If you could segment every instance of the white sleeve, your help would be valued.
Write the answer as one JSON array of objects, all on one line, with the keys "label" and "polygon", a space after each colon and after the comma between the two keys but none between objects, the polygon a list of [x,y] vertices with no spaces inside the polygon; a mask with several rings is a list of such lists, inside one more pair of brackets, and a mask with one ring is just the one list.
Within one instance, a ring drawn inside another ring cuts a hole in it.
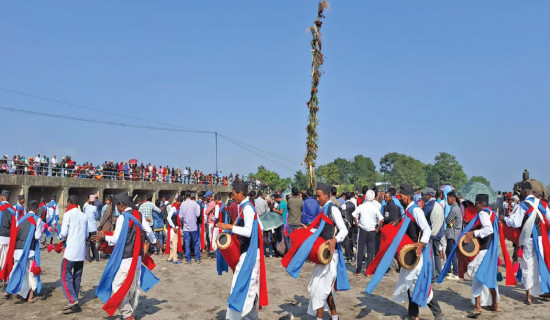
[{"label": "white sleeve", "polygon": [[65,216],[64,217],[63,222],[61,226],[61,231],[59,235],[59,240],[64,240],[68,235],[68,230],[70,223],[70,221],[72,214],[70,214]]},{"label": "white sleeve", "polygon": [[144,216],[142,214],[142,218],[141,225],[144,232],[145,232],[149,239],[151,243],[152,244],[156,244],[156,238],[153,231],[150,226],[148,222],[146,221]]},{"label": "white sleeve", "polygon": [[233,233],[238,234],[238,235],[250,238],[252,231],[252,226],[254,219],[254,210],[248,205],[246,205],[243,210],[244,222],[244,226],[242,227],[237,226],[233,226],[233,230],[232,228]]},{"label": "white sleeve", "polygon": [[378,224],[379,222],[384,220],[384,216],[380,213],[380,210],[376,210],[377,222]]},{"label": "white sleeve", "polygon": [[36,221],[35,238],[37,240],[39,240],[41,238],[43,229],[44,227],[44,222],[42,222],[40,218]]},{"label": "white sleeve", "polygon": [[357,207],[355,207],[357,208],[353,211],[352,216],[353,217],[358,219],[361,212],[360,211],[361,205]]},{"label": "white sleeve", "polygon": [[219,218],[219,207],[218,203],[215,207],[215,211],[214,209],[215,215],[215,219]]},{"label": "white sleeve", "polygon": [[480,223],[481,221],[482,228],[474,231],[474,235],[475,237],[484,238],[492,234],[493,234],[493,227],[488,213],[484,211],[481,211],[479,217]]},{"label": "white sleeve", "polygon": [[175,213],[175,211],[174,207],[170,207],[169,211],[167,215],[167,219],[168,223],[169,224],[171,228],[175,229],[177,227],[173,224],[172,217]]},{"label": "white sleeve", "polygon": [[332,207],[332,217],[338,229],[338,232],[335,237],[338,243],[342,242],[348,234],[348,230],[344,222],[341,214],[339,209],[337,207],[333,206]]},{"label": "white sleeve", "polygon": [[512,212],[509,217],[505,217],[504,220],[509,227],[516,228],[520,228],[522,224],[524,215],[525,215],[524,211],[520,204],[519,204],[514,207],[514,208]]},{"label": "white sleeve", "polygon": [[121,214],[117,219],[113,236],[105,235],[105,240],[108,244],[110,246],[115,246],[117,242],[125,219],[123,215]]},{"label": "white sleeve", "polygon": [[[421,208],[415,208],[413,211],[413,216],[416,221],[418,225],[421,229],[422,233],[421,237],[419,241],[428,245],[431,234],[431,229],[427,221],[423,212]],[[412,240],[416,242],[416,239],[412,239]]]}]

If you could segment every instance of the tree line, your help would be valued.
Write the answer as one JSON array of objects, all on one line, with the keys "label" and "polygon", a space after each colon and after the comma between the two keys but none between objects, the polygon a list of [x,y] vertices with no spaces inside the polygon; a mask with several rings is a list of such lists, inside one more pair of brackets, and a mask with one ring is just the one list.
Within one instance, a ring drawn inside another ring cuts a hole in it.
[{"label": "tree line", "polygon": [[[367,185],[371,187],[377,182],[386,182],[392,185],[410,184],[416,187],[427,187],[438,188],[443,185],[449,184],[459,189],[465,184],[472,181],[478,181],[490,185],[490,183],[486,178],[479,176],[468,177],[455,156],[445,152],[441,152],[435,156],[433,163],[426,164],[411,156],[395,152],[384,155],[380,160],[378,170],[372,158],[361,155],[357,155],[351,159],[338,158],[326,164],[318,166],[315,171],[318,181],[337,186],[339,192],[361,190],[362,186]],[[300,189],[307,189],[307,177],[304,171],[300,170],[295,173],[293,177],[282,178],[279,174],[260,165],[256,173],[248,175],[263,182],[271,190],[284,190],[294,185]]]}]

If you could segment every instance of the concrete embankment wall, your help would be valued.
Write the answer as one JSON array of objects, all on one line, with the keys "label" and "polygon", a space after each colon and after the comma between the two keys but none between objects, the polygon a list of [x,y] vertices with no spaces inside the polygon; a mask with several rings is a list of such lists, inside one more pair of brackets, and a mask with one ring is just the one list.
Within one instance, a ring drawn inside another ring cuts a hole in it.
[{"label": "concrete embankment wall", "polygon": [[227,199],[231,192],[231,187],[217,186],[210,186],[191,184],[191,185],[175,183],[160,183],[125,181],[111,180],[82,179],[54,177],[16,175],[0,174],[0,188],[10,190],[11,194],[9,200],[10,204],[15,204],[17,200],[17,196],[22,194],[25,195],[26,201],[33,200],[39,200],[42,196],[48,203],[54,193],[57,197],[57,201],[59,204],[60,214],[65,211],[67,199],[69,195],[77,195],[81,206],[86,202],[90,194],[98,194],[100,200],[111,194],[113,195],[122,192],[127,192],[132,198],[137,195],[141,196],[149,193],[153,193],[153,201],[167,195],[171,200],[182,191],[189,190],[196,193],[200,191],[212,190],[213,194],[222,193],[222,199]]}]

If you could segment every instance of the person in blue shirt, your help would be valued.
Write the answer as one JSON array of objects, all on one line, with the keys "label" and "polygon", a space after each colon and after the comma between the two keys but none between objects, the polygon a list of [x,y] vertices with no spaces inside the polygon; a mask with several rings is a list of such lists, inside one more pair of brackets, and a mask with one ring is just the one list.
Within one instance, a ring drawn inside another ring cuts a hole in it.
[{"label": "person in blue shirt", "polygon": [[[390,194],[392,200],[399,209],[402,216],[404,215],[404,209],[401,203],[396,197],[396,188],[392,187],[391,187],[385,192]],[[384,216],[384,211],[386,204],[386,200],[384,199],[381,205],[381,212]]]},{"label": "person in blue shirt", "polygon": [[[164,215],[164,211],[168,209],[166,207],[166,205],[159,214],[155,211],[152,212],[153,216],[153,230],[158,243],[162,246],[164,245],[165,239],[165,234],[164,229],[165,225],[163,215]],[[158,255],[160,251],[157,247],[153,246],[153,251],[155,255]],[[157,199],[156,203],[157,207],[161,207],[161,201]]]},{"label": "person in blue shirt", "polygon": [[303,211],[302,216],[301,223],[305,225],[309,225],[321,212],[321,208],[318,200],[314,197],[314,193],[312,187],[307,190],[307,198],[303,202]]}]

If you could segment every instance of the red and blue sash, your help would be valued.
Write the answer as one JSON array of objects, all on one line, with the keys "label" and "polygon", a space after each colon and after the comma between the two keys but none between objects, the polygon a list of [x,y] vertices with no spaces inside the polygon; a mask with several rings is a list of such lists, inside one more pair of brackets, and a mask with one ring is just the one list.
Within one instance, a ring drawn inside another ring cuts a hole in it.
[{"label": "red and blue sash", "polygon": [[[137,210],[133,210],[132,215],[127,211],[120,213],[124,220],[118,239],[111,256],[108,261],[97,288],[95,294],[99,298],[105,303],[102,309],[106,311],[111,317],[114,314],[126,296],[131,286],[138,266],[137,265],[140,255],[142,239],[142,227],[140,221],[140,215]],[[121,287],[112,295],[112,284],[121,264],[128,234],[129,229],[136,225],[136,238],[133,250],[132,260],[128,274]],[[155,277],[149,268],[144,265],[145,260],[152,260],[146,256],[142,260],[140,283],[142,289],[146,292],[159,282],[159,279]]]},{"label": "red and blue sash", "polygon": [[[171,206],[176,208],[176,213],[174,213],[176,216],[176,226],[178,226],[177,233],[178,241],[177,248],[177,252],[179,253],[183,252],[182,242],[181,235],[181,222],[178,216],[179,212],[179,206],[175,203]],[[167,238],[165,250],[165,254],[170,254],[171,233],[171,228],[170,224],[167,224]]]},{"label": "red and blue sash", "polygon": [[249,249],[241,267],[231,294],[228,300],[228,307],[238,312],[242,312],[247,295],[258,251],[260,252],[260,287],[259,304],[260,308],[268,305],[267,283],[266,279],[263,246],[263,238],[262,231],[259,225],[258,220],[254,206],[248,201],[239,207],[241,214],[237,220],[237,224],[242,218],[242,210],[246,205],[250,205],[254,211],[254,218],[250,240]]},{"label": "red and blue sash", "polygon": [[25,210],[24,206],[22,206],[18,203],[16,203],[14,207],[16,212],[16,220],[18,221],[20,217],[21,217],[25,214]]},{"label": "red and blue sash", "polygon": [[[366,293],[371,294],[380,282],[390,267],[392,263],[400,243],[406,233],[408,227],[411,222],[416,223],[415,219],[408,209],[412,212],[415,208],[419,208],[414,202],[405,212],[404,219],[398,231],[391,244],[386,251],[377,267],[371,280],[366,287]],[[425,307],[427,303],[431,289],[432,265],[431,252],[429,246],[425,246],[422,252],[423,263],[413,292],[411,298],[412,301],[422,307]]]},{"label": "red and blue sash", "polygon": [[8,282],[10,274],[14,264],[14,255],[15,245],[16,241],[12,241],[11,239],[15,239],[17,236],[17,230],[18,232],[16,217],[16,211],[10,206],[8,202],[3,202],[0,208],[0,223],[2,220],[4,213],[8,214],[8,212],[12,216],[11,220],[10,237],[10,241],[8,246],[8,250],[4,264],[1,268],[0,273],[0,277],[4,282]]},{"label": "red and blue sash", "polygon": [[[217,268],[218,275],[222,275],[223,271],[228,272],[228,265],[224,258],[223,257],[220,250],[217,250],[217,256],[216,260]],[[224,211],[221,211],[226,209],[225,205],[223,202],[219,202],[221,203],[220,208],[220,214],[222,214],[223,220],[223,222],[227,224],[229,223],[228,216]],[[224,232],[223,231],[220,227],[220,232]],[[263,247],[262,249],[259,250],[263,250]]]},{"label": "red and blue sash", "polygon": [[[54,221],[55,223],[55,229],[57,234],[59,234],[59,223],[58,216],[56,213],[57,207],[57,203],[53,200],[46,205],[46,217],[47,215],[47,209],[52,209],[53,211],[52,217],[45,223],[50,227]],[[45,231],[47,237],[51,237],[52,235],[50,231],[46,228]]]},{"label": "red and blue sash", "polygon": [[[539,270],[541,290],[544,293],[550,293],[550,241],[548,231],[548,222],[545,217],[547,208],[541,203],[539,203],[538,210],[543,214],[542,220],[540,223],[541,235],[543,247],[541,249],[538,242],[539,235],[535,225],[533,223],[532,232],[532,239],[536,254]],[[523,209],[529,208],[525,211],[528,218],[531,214],[535,214],[533,204],[527,201],[524,201],[520,204]]]},{"label": "red and blue sash", "polygon": [[[28,220],[31,224],[28,232],[20,259],[14,267],[6,289],[9,294],[15,294],[20,291],[25,278],[27,275],[27,263],[29,258],[29,254],[31,250],[31,245],[34,238],[37,225],[38,216],[31,212],[30,212],[19,219],[19,225],[25,221]],[[36,241],[34,252],[35,252],[34,257],[37,267],[41,265],[39,241]],[[41,287],[40,275],[38,273],[37,278],[37,294],[40,294],[42,285]],[[17,233],[14,238],[10,238],[10,242],[16,243]]]}]

